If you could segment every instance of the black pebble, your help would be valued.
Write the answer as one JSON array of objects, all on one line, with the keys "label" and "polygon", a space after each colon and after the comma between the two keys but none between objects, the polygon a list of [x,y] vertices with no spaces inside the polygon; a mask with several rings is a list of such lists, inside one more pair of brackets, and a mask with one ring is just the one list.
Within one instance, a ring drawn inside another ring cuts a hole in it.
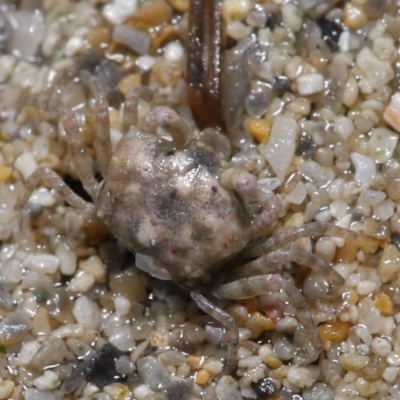
[{"label": "black pebble", "polygon": [[107,344],[102,347],[94,357],[89,360],[86,366],[85,371],[85,375],[89,381],[95,384],[100,387],[102,387],[108,384],[121,380],[122,376],[117,373],[116,368],[116,362],[123,353],[114,346],[110,344]]},{"label": "black pebble", "polygon": [[275,395],[277,391],[277,389],[275,385],[271,379],[268,378],[264,378],[259,380],[255,383],[253,382],[252,381],[251,386],[259,398],[264,398],[264,399]]},{"label": "black pebble", "polygon": [[333,51],[337,50],[338,46],[338,41],[341,34],[343,30],[341,26],[340,26],[334,21],[325,18],[321,18],[316,20],[317,24],[321,30],[323,40],[324,40],[332,52]]}]

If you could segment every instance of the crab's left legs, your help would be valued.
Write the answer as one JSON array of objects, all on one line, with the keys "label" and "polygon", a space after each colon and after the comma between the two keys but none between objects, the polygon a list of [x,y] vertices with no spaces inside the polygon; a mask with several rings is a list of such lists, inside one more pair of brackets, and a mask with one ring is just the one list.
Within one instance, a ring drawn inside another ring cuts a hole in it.
[{"label": "crab's left legs", "polygon": [[191,129],[184,119],[181,118],[175,111],[170,108],[162,106],[156,106],[148,114],[143,128],[147,131],[154,131],[154,128],[158,126],[171,135],[174,145],[177,149],[183,149],[189,146],[192,140],[192,133]]},{"label": "crab's left legs", "polygon": [[212,292],[216,297],[234,300],[246,299],[263,294],[267,292],[282,290],[287,294],[290,304],[294,306],[296,311],[296,315],[306,332],[315,351],[309,356],[306,362],[312,361],[314,357],[322,351],[322,343],[319,335],[310,313],[301,293],[295,285],[278,274],[268,274],[266,275],[259,275],[237,280],[232,282],[220,285],[214,288]]},{"label": "crab's left legs", "polygon": [[28,201],[33,191],[39,184],[42,179],[48,186],[49,186],[59,193],[64,200],[72,206],[90,213],[94,213],[94,205],[91,203],[84,200],[71,190],[69,186],[65,184],[65,183],[58,174],[48,167],[40,167],[29,176],[25,183],[25,191],[23,192],[16,205],[16,209],[23,208]]},{"label": "crab's left legs", "polygon": [[238,327],[235,322],[232,316],[227,313],[208,300],[208,299],[199,293],[191,290],[190,294],[192,298],[195,302],[199,308],[219,322],[228,330],[230,337],[228,344],[228,349],[227,360],[222,371],[215,377],[220,377],[229,373],[233,370],[237,363],[237,356],[239,340],[239,334]]},{"label": "crab's left legs", "polygon": [[363,233],[354,232],[354,231],[331,224],[322,222],[313,222],[302,226],[288,229],[273,236],[260,243],[257,244],[251,247],[244,252],[244,256],[247,258],[255,258],[278,249],[284,247],[288,244],[305,237],[326,235],[336,237],[360,241],[371,242],[375,242],[378,240],[373,237]]},{"label": "crab's left legs", "polygon": [[86,71],[81,71],[80,76],[83,83],[88,86],[95,99],[95,139],[93,144],[96,151],[100,172],[103,177],[107,176],[112,153],[110,137],[110,122],[108,110],[109,104],[103,87],[97,78],[93,75]]},{"label": "crab's left legs", "polygon": [[91,197],[94,198],[97,186],[97,182],[94,176],[92,164],[92,160],[89,156],[85,148],[85,145],[82,137],[73,111],[65,106],[59,101],[51,99],[43,99],[33,95],[25,97],[25,103],[46,112],[56,112],[60,114],[62,124],[65,131],[69,150],[71,154],[71,159],[74,165],[75,169],[84,188]]}]

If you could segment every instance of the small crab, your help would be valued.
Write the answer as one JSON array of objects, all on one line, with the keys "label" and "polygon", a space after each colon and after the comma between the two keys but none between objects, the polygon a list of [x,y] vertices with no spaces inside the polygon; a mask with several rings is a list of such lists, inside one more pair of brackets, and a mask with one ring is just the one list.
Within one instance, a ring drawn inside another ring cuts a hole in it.
[{"label": "small crab", "polygon": [[[276,195],[259,187],[256,179],[251,173],[231,168],[223,169],[218,156],[211,148],[193,140],[189,125],[172,109],[164,107],[154,107],[149,113],[139,130],[138,123],[138,100],[151,101],[153,92],[143,86],[131,88],[126,96],[123,119],[123,136],[112,153],[111,147],[108,103],[102,86],[93,75],[83,72],[80,78],[90,89],[95,99],[95,147],[99,169],[103,177],[101,183],[95,179],[91,159],[87,153],[73,112],[56,101],[32,98],[27,102],[44,110],[59,112],[76,172],[94,203],[87,202],[74,193],[54,171],[46,167],[37,169],[27,180],[26,189],[19,202],[20,207],[27,203],[32,191],[42,180],[58,192],[70,205],[96,215],[125,246],[136,255],[136,265],[156,278],[173,281],[187,290],[199,307],[226,327],[230,335],[226,365],[221,374],[229,372],[236,364],[239,338],[238,329],[232,317],[213,303],[208,296],[226,299],[242,299],[256,296],[269,291],[284,290],[308,336],[314,351],[305,362],[312,360],[322,349],[321,341],[301,293],[294,284],[276,272],[277,268],[289,260],[319,270],[333,287],[341,284],[344,280],[335,270],[311,253],[290,247],[291,243],[302,237],[325,234],[352,239],[370,240],[369,236],[355,233],[333,225],[316,222],[265,238],[270,227],[277,221],[282,206]],[[250,198],[261,206],[261,212],[251,214],[245,205]],[[170,140],[157,134],[158,127],[169,134]]]}]

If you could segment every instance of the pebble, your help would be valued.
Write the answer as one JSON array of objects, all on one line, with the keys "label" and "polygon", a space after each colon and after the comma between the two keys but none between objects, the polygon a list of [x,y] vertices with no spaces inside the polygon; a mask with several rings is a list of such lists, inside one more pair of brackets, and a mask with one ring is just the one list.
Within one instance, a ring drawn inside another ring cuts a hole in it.
[{"label": "pebble", "polygon": [[125,297],[121,295],[117,295],[114,299],[114,303],[116,315],[117,314],[121,316],[124,316],[128,314],[131,308],[131,302]]},{"label": "pebble", "polygon": [[28,180],[27,179],[38,167],[38,165],[34,157],[34,154],[30,152],[23,152],[19,157],[15,159],[14,164],[14,168],[18,170],[23,176],[24,180]]},{"label": "pebble", "polygon": [[110,395],[113,400],[124,400],[131,399],[132,397],[132,393],[129,388],[129,387],[123,384],[119,383],[114,383],[103,387],[104,392]]},{"label": "pebble", "polygon": [[357,6],[351,3],[346,3],[344,8],[343,17],[343,21],[346,26],[350,29],[358,29],[365,25],[368,20],[368,16],[363,8]]},{"label": "pebble", "polygon": [[47,343],[43,345],[33,358],[31,363],[32,367],[39,371],[42,371],[49,366],[54,365],[60,364],[68,354],[68,350],[66,345],[62,339],[58,338],[54,338]]},{"label": "pebble", "polygon": [[75,252],[66,243],[62,243],[57,246],[55,252],[55,256],[58,257],[60,264],[59,268],[61,273],[68,276],[72,275],[76,272],[77,266],[77,256]]},{"label": "pebble", "polygon": [[70,38],[69,38],[65,45],[64,49],[64,53],[66,57],[71,57],[78,53],[83,47],[85,43],[84,39],[78,36],[74,36]]},{"label": "pebble", "polygon": [[333,400],[335,396],[335,393],[333,388],[329,386],[325,383],[315,383],[310,387],[303,390],[303,400]]},{"label": "pebble", "polygon": [[30,389],[25,389],[24,396],[24,400],[56,400],[55,396],[51,393],[46,391],[42,391],[37,389],[32,388]]},{"label": "pebble", "polygon": [[318,326],[318,330],[321,337],[322,341],[327,341],[340,342],[344,341],[347,337],[350,326],[350,323],[338,320],[331,322],[327,322]]},{"label": "pebble", "polygon": [[105,283],[106,281],[106,272],[105,267],[103,262],[99,256],[95,255],[96,256],[92,256],[85,260],[80,261],[79,264],[79,268],[84,271],[92,275],[97,282],[101,283]]},{"label": "pebble", "polygon": [[86,292],[92,287],[95,282],[95,278],[94,278],[93,274],[83,271],[78,271],[78,273],[72,278],[68,284],[68,289],[73,292]]},{"label": "pebble", "polygon": [[264,331],[273,330],[275,325],[273,321],[271,319],[257,311],[253,313],[249,317],[245,322],[244,326],[250,330],[252,334],[251,338],[256,338],[260,336],[260,334]]},{"label": "pebble", "polygon": [[154,391],[150,389],[147,385],[143,384],[138,386],[133,390],[133,392],[135,399],[140,400],[145,400],[152,397],[149,397],[155,394],[155,392]]},{"label": "pebble", "polygon": [[280,116],[278,116],[273,123],[269,139],[263,150],[264,156],[271,166],[278,178],[283,179],[286,175],[293,158],[296,148],[296,141],[298,138],[300,131],[299,125],[295,120]]},{"label": "pebble", "polygon": [[375,337],[372,341],[371,348],[373,353],[377,355],[382,357],[386,357],[390,352],[392,348],[391,344],[384,338],[380,337]]},{"label": "pebble", "polygon": [[390,282],[391,280],[397,276],[400,271],[400,253],[394,245],[389,243],[384,248],[378,267],[379,276],[384,283]]},{"label": "pebble", "polygon": [[400,92],[396,92],[391,96],[389,104],[386,107],[384,111],[383,116],[384,120],[389,124],[398,132],[400,132]]},{"label": "pebble", "polygon": [[369,48],[365,47],[358,53],[356,60],[358,68],[363,72],[366,78],[373,89],[378,89],[385,85],[394,78],[394,72],[390,62],[388,61],[383,61],[377,58],[375,54]]},{"label": "pebble", "polygon": [[8,79],[12,72],[17,60],[13,55],[8,54],[4,54],[0,56],[0,83],[4,83]]},{"label": "pebble", "polygon": [[76,321],[80,324],[87,329],[97,329],[100,319],[100,309],[97,303],[96,303],[85,296],[81,296],[76,299],[73,306],[72,313],[74,316]]},{"label": "pebble", "polygon": [[226,375],[221,378],[218,382],[216,386],[216,393],[218,400],[244,400],[239,390],[239,386],[237,381],[233,377]]},{"label": "pebble", "polygon": [[0,166],[0,184],[5,182],[11,177],[12,173],[12,169],[8,167],[1,165]]},{"label": "pebble", "polygon": [[317,73],[308,74],[302,75],[297,78],[297,87],[298,93],[302,96],[310,95],[321,92],[324,88],[324,79],[323,75]]},{"label": "pebble", "polygon": [[317,380],[319,376],[320,372],[318,368],[304,367],[299,367],[294,365],[289,367],[287,374],[287,380],[292,384],[300,388],[308,388],[312,386]]},{"label": "pebble", "polygon": [[400,368],[398,367],[387,367],[384,371],[382,375],[383,379],[387,382],[391,384],[395,381],[399,373]]},{"label": "pebble", "polygon": [[209,372],[203,369],[201,369],[195,373],[195,382],[200,385],[203,385],[207,383],[210,377],[210,376]]},{"label": "pebble", "polygon": [[322,186],[326,186],[329,182],[333,180],[335,175],[331,170],[323,167],[314,161],[306,161],[300,168],[300,172],[306,179],[312,183],[318,188]]},{"label": "pebble", "polygon": [[262,143],[266,143],[268,140],[270,132],[270,123],[268,120],[261,118],[252,118],[250,123],[249,126],[249,131],[252,136],[259,142]]},{"label": "pebble", "polygon": [[17,358],[17,364],[21,366],[28,365],[30,364],[33,358],[41,347],[41,344],[37,341],[30,341],[28,342],[23,344]]},{"label": "pebble", "polygon": [[373,217],[377,219],[377,220],[386,221],[390,219],[394,214],[396,206],[396,204],[390,199],[386,199],[377,205],[373,207]]},{"label": "pebble", "polygon": [[59,386],[61,383],[59,379],[57,374],[51,370],[46,370],[43,375],[33,380],[34,387],[35,386],[40,390],[46,391],[47,390],[51,390]]},{"label": "pebble", "polygon": [[280,359],[285,361],[289,360],[293,358],[296,352],[296,348],[295,347],[291,342],[286,339],[281,339],[274,344],[274,348],[273,349],[275,353]]},{"label": "pebble", "polygon": [[303,21],[303,14],[301,9],[294,3],[284,3],[281,9],[283,22],[292,32],[296,33],[301,29]]},{"label": "pebble", "polygon": [[27,268],[29,268],[39,273],[48,274],[53,274],[58,270],[60,262],[59,258],[53,255],[47,254],[36,254],[27,257],[22,264]]},{"label": "pebble", "polygon": [[15,387],[15,383],[7,378],[0,383],[0,400],[6,400],[10,399]]},{"label": "pebble", "polygon": [[369,357],[368,356],[352,353],[344,353],[339,355],[338,359],[339,363],[342,367],[344,369],[347,371],[357,371],[361,369],[366,366],[369,361]]},{"label": "pebble", "polygon": [[361,280],[357,287],[357,293],[360,295],[371,295],[376,287],[376,283],[372,281],[368,280]]},{"label": "pebble", "polygon": [[374,303],[377,308],[381,313],[382,315],[386,316],[390,316],[394,314],[394,310],[392,301],[390,297],[385,293],[380,293],[376,295],[374,299]]},{"label": "pebble", "polygon": [[398,142],[398,134],[386,128],[377,128],[373,130],[373,131],[368,142],[368,154],[375,162],[379,164],[383,163],[387,161],[392,157]]},{"label": "pebble", "polygon": [[116,0],[113,2],[105,5],[102,12],[103,16],[112,24],[114,25],[123,23],[124,21],[134,14],[137,8],[137,0]]}]

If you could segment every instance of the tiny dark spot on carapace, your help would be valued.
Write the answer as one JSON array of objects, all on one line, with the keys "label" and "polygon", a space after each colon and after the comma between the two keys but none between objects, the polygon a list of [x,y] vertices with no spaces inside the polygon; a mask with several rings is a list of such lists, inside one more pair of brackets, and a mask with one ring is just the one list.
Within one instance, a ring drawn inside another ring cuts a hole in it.
[{"label": "tiny dark spot on carapace", "polygon": [[215,194],[216,194],[218,190],[216,186],[212,186],[211,189],[214,195]]},{"label": "tiny dark spot on carapace", "polygon": [[171,150],[167,152],[166,155],[169,156],[173,156],[175,154],[175,150]]}]

